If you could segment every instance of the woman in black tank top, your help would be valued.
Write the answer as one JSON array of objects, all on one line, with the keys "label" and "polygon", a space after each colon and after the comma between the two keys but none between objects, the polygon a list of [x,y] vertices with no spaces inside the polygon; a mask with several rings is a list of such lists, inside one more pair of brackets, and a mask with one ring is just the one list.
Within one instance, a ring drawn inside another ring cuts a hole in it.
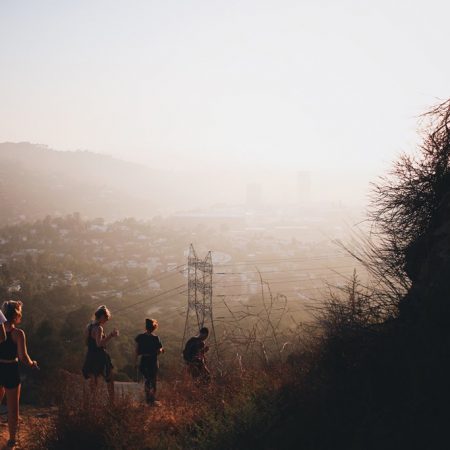
[{"label": "woman in black tank top", "polygon": [[2,310],[7,321],[5,325],[6,339],[0,343],[0,404],[6,392],[8,415],[9,439],[6,447],[13,448],[16,444],[16,439],[17,427],[19,416],[20,380],[18,360],[34,368],[38,368],[37,362],[32,360],[29,356],[27,350],[25,333],[20,329],[16,328],[16,325],[20,324],[22,316],[22,302],[18,301],[8,301],[3,303]]},{"label": "woman in black tank top", "polygon": [[99,376],[103,377],[107,384],[110,401],[114,400],[113,366],[109,355],[106,351],[106,345],[110,339],[118,336],[119,332],[115,328],[107,337],[103,330],[103,326],[109,319],[111,315],[106,306],[101,305],[94,314],[94,320],[87,326],[85,334],[86,339],[87,351],[82,371],[85,379],[89,379],[92,392],[95,393]]}]

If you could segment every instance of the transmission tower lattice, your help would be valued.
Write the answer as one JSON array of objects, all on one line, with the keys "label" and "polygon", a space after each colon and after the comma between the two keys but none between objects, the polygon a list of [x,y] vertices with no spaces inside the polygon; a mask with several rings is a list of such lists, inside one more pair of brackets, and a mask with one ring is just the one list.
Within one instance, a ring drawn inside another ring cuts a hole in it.
[{"label": "transmission tower lattice", "polygon": [[199,330],[203,327],[208,327],[209,331],[209,360],[214,359],[219,360],[213,315],[213,267],[211,251],[210,250],[204,260],[199,259],[192,244],[189,249],[188,262],[188,302],[182,348],[183,349],[185,343],[189,338],[198,334]]}]

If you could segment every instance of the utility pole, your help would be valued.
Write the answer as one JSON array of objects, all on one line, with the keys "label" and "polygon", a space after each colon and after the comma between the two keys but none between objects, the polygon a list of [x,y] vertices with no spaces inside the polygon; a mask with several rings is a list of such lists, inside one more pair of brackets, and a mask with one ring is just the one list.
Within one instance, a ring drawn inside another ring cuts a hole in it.
[{"label": "utility pole", "polygon": [[218,348],[216,338],[213,315],[213,305],[212,301],[213,295],[213,289],[212,285],[213,281],[213,267],[211,251],[210,250],[204,260],[199,259],[192,244],[189,249],[188,260],[188,301],[183,339],[182,344],[182,350],[186,341],[191,337],[198,334],[201,327],[208,327],[209,333],[210,358],[219,360]]}]

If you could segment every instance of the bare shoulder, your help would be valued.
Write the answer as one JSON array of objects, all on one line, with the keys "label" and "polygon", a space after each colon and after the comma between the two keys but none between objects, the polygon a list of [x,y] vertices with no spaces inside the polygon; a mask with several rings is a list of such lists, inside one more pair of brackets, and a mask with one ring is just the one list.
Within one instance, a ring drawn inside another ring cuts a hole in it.
[{"label": "bare shoulder", "polygon": [[86,333],[97,334],[99,330],[102,331],[103,329],[100,324],[90,323],[86,326]]},{"label": "bare shoulder", "polygon": [[103,332],[103,327],[101,325],[97,324],[92,327],[92,334],[95,336],[99,334],[101,335]]},{"label": "bare shoulder", "polygon": [[19,339],[23,340],[25,337],[25,333],[22,329],[16,328],[15,328],[11,331],[11,335],[13,339],[13,340],[17,341]]}]

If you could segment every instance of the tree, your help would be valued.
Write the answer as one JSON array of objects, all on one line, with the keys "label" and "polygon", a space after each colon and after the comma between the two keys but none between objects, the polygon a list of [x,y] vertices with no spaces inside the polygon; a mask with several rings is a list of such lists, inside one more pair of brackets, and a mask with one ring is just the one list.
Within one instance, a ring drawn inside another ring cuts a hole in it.
[{"label": "tree", "polygon": [[372,277],[373,298],[384,308],[386,317],[396,316],[421,268],[427,253],[427,236],[434,227],[438,213],[450,192],[450,99],[433,108],[422,116],[421,131],[423,139],[418,152],[412,155],[402,154],[388,176],[380,178],[378,182],[373,184],[372,200],[369,215],[371,231],[368,237],[365,233],[355,233],[355,241],[350,245],[340,244],[364,265]]},{"label": "tree", "polygon": [[375,225],[375,232],[379,240],[377,251],[382,263],[396,273],[399,278],[405,275],[410,279],[414,278],[416,267],[408,263],[408,254],[422,244],[422,238],[429,228],[434,216],[450,187],[450,99],[435,107],[422,116],[423,124],[423,141],[418,155],[411,155],[403,154],[395,164],[390,175],[381,179],[379,183],[374,185],[374,195],[370,217]]}]

